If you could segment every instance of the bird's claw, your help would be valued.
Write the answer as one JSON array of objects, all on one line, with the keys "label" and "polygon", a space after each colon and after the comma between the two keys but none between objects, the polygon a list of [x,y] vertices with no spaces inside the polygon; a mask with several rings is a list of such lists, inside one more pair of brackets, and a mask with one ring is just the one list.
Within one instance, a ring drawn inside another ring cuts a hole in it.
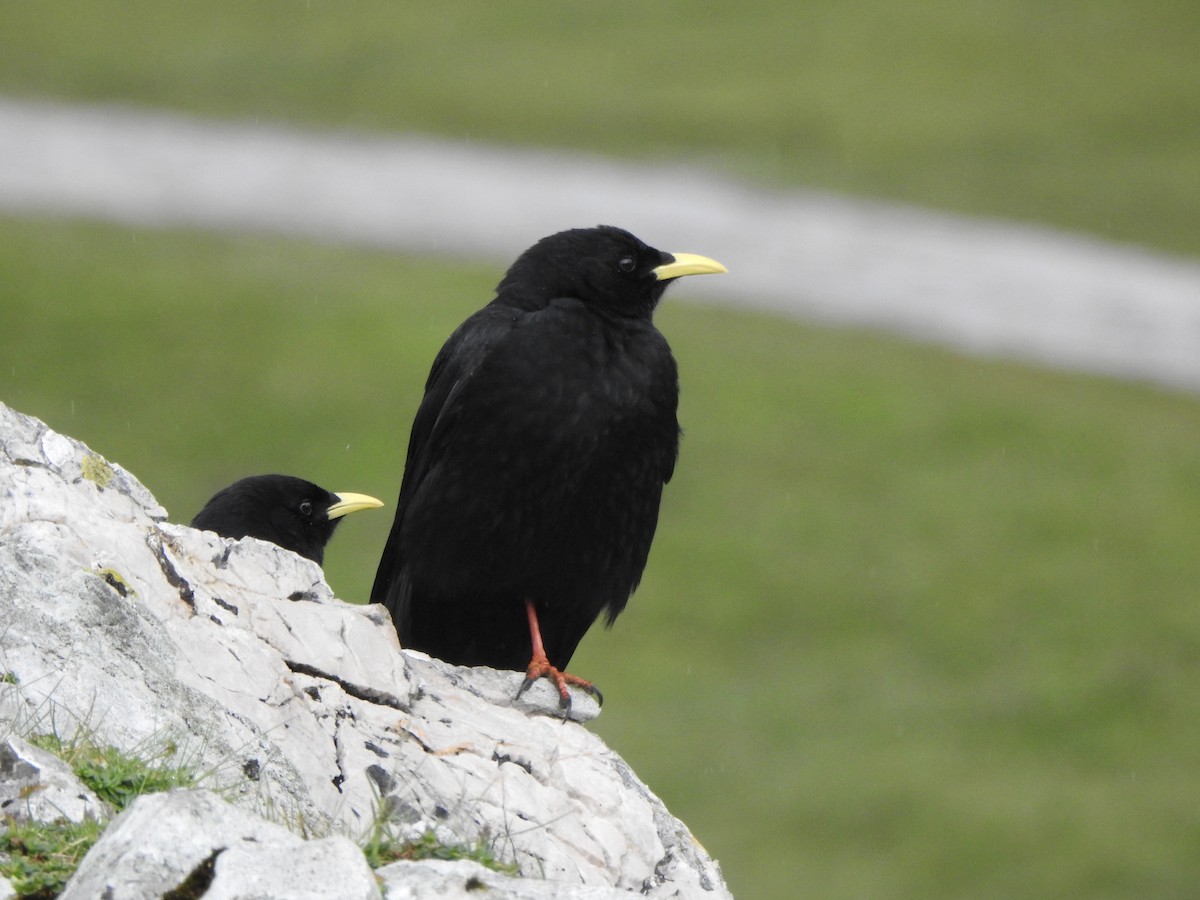
[{"label": "bird's claw", "polygon": [[573,685],[588,693],[602,706],[603,696],[600,690],[591,682],[555,668],[545,657],[539,658],[534,657],[527,668],[526,675],[517,692],[515,699],[519,699],[526,690],[541,678],[547,678],[555,684],[560,697],[560,708],[565,712],[569,712],[572,704],[568,685]]}]

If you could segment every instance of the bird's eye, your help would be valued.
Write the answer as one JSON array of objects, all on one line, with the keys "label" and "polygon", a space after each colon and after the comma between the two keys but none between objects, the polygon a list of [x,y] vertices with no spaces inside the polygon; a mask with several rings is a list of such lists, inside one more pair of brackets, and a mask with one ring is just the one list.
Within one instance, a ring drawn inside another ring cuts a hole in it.
[{"label": "bird's eye", "polygon": [[624,256],[618,261],[617,266],[620,271],[627,273],[633,271],[636,265],[636,259],[632,256]]},{"label": "bird's eye", "polygon": [[312,503],[306,499],[300,504],[299,509],[302,515],[307,516],[312,513]]}]

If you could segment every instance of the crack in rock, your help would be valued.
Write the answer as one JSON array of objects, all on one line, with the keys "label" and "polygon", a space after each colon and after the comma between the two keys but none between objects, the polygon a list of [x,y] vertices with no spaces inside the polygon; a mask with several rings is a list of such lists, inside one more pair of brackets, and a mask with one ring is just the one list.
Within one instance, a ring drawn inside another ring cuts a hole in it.
[{"label": "crack in rock", "polygon": [[364,771],[369,780],[374,784],[381,797],[388,795],[396,785],[396,780],[383,767],[377,764],[371,764]]},{"label": "crack in rock", "polygon": [[373,753],[377,756],[385,759],[390,757],[390,753],[369,740],[365,740],[364,743],[364,748]]},{"label": "crack in rock", "polygon": [[506,763],[515,765],[523,770],[532,777],[534,776],[533,765],[529,760],[514,756],[505,753],[501,753],[498,745],[492,755],[491,759],[499,765]]},{"label": "crack in rock", "polygon": [[406,712],[411,712],[409,707],[394,695],[377,689],[354,684],[331,673],[326,672],[314,666],[285,658],[284,663],[292,672],[305,675],[334,683],[350,696],[371,704],[385,706]]},{"label": "crack in rock", "polygon": [[163,900],[198,900],[206,894],[215,878],[215,866],[217,858],[225,851],[226,847],[218,847],[205,859],[198,864],[185,878],[180,884],[162,895]]},{"label": "crack in rock", "polygon": [[196,610],[195,594],[187,580],[182,577],[168,557],[161,537],[151,534],[147,539],[147,544],[155,555],[164,577],[170,585],[178,590],[180,598],[195,614]]},{"label": "crack in rock", "polygon": [[239,610],[237,606],[227,602],[221,598],[214,596],[212,599],[216,604],[236,616],[239,614]]}]

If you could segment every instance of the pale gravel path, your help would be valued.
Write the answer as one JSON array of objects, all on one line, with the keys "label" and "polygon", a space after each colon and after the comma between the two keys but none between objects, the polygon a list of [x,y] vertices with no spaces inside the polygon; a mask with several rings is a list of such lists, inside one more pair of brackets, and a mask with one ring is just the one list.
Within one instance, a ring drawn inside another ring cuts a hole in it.
[{"label": "pale gravel path", "polygon": [[0,213],[91,217],[147,226],[261,230],[492,261],[500,268],[536,238],[562,228],[603,222],[621,225],[664,248],[714,255],[730,267],[730,276],[691,283],[685,295],[781,311],[803,318],[880,327],[978,353],[1010,356],[1200,389],[1200,262],[1043,229],[954,216],[797,190],[764,191],[688,166],[650,167],[573,154],[505,149],[419,137],[333,133],[238,122],[213,122],[166,112],[0,100]]}]

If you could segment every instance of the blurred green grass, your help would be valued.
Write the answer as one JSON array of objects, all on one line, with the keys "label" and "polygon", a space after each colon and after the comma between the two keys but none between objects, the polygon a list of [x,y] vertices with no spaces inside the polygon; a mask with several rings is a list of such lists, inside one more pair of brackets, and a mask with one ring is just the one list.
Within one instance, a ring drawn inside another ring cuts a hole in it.
[{"label": "blurred green grass", "polygon": [[[1200,884],[1199,616],[1195,538],[1200,504],[1200,401],[1142,386],[962,357],[871,333],[828,329],[686,304],[686,282],[671,293],[658,318],[680,358],[686,438],[643,586],[613,631],[590,634],[572,667],[602,684],[609,701],[596,727],[723,863],[733,891],[743,897],[1190,896]],[[804,185],[1067,227],[1200,255],[1199,6],[1177,0],[947,3],[579,4],[244,4],[220,0],[199,6],[81,1],[0,6],[0,94],[150,104],[207,115],[369,130],[422,130],[469,141],[548,146],[712,165],[772,185]],[[184,522],[215,489],[249,472],[284,471],[385,498],[390,509],[349,518],[332,544],[326,574],[341,597],[363,600],[390,521],[408,429],[431,358],[452,327],[489,297],[498,269],[267,238],[0,219],[0,397],[131,469]]]},{"label": "blurred green grass", "polygon": [[[602,684],[609,702],[596,727],[724,864],[732,889],[744,896],[1186,896],[1199,878],[1196,752],[1200,745],[1200,619],[1195,524],[1200,518],[1200,401],[1142,386],[967,358],[872,333],[826,329],[680,302],[686,283],[675,289],[658,315],[681,363],[685,441],[644,583],[613,631],[590,634],[572,666]],[[398,488],[404,443],[429,362],[449,330],[488,295],[499,271],[265,237],[159,232],[69,222],[0,220],[0,278],[7,287],[0,341],[0,399],[82,440],[139,475],[178,521],[186,521],[214,489],[248,472],[280,470],[386,498],[390,509],[350,517],[332,543],[326,574],[341,597],[365,598]]]},{"label": "blurred green grass", "polygon": [[371,129],[428,131],[469,140],[557,146],[643,157],[699,160],[772,183],[803,184],[963,211],[1040,221],[1194,254],[1200,251],[1195,211],[1200,204],[1200,5],[1182,0],[1078,0],[1049,4],[1035,0],[944,0],[723,4],[698,2],[586,4],[548,0],[512,5],[476,0],[440,6],[363,1],[351,7],[325,2],[253,4],[216,0],[200,5],[134,0],[118,5],[78,0],[69,4],[7,3],[0,7],[0,93],[163,105],[205,114]]}]

